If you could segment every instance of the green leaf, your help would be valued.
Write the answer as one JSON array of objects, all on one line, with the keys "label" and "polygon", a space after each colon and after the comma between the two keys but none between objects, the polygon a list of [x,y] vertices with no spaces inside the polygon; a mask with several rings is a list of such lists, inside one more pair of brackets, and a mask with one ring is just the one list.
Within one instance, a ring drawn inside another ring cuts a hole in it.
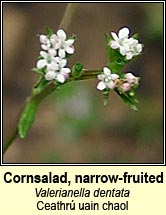
[{"label": "green leaf", "polygon": [[32,71],[38,74],[43,75],[43,74],[42,70],[39,69],[35,67],[31,69],[33,70]]},{"label": "green leaf", "polygon": [[53,30],[47,26],[46,29],[46,33],[48,36],[49,37],[53,34],[54,34]]},{"label": "green leaf", "polygon": [[37,59],[39,60],[44,58],[42,56],[38,56]]},{"label": "green leaf", "polygon": [[35,67],[31,69],[33,70],[32,71],[36,73],[40,72],[39,71],[39,69]]},{"label": "green leaf", "polygon": [[81,77],[81,76],[83,72],[83,67],[84,67],[81,63],[77,62],[79,63],[74,64],[72,68],[72,75],[74,78],[78,78]]},{"label": "green leaf", "polygon": [[41,77],[38,81],[33,88],[32,93],[33,96],[38,94],[47,86],[48,82],[44,77]]},{"label": "green leaf", "polygon": [[105,35],[106,41],[106,50],[109,61],[108,65],[107,65],[111,70],[112,72],[117,74],[120,75],[121,73],[121,71],[127,62],[125,58],[125,57],[120,54],[118,49],[112,49],[109,44],[111,40],[111,38],[109,34],[107,34]]},{"label": "green leaf", "polygon": [[36,113],[38,106],[39,103],[33,100],[30,100],[26,105],[19,120],[18,127],[18,131],[20,138],[24,139],[27,136],[28,132],[30,129],[34,121]]},{"label": "green leaf", "polygon": [[130,92],[129,94],[125,93],[123,93],[119,92],[116,88],[115,91],[121,98],[126,104],[130,106],[130,108],[136,111],[138,110],[136,105],[138,102],[138,101],[135,97],[134,95],[130,95]]},{"label": "green leaf", "polygon": [[72,56],[73,56],[73,54],[69,54],[67,52],[65,58],[68,59]]},{"label": "green leaf", "polygon": [[139,37],[139,34],[137,33],[133,35],[132,38],[137,39],[138,41]]}]

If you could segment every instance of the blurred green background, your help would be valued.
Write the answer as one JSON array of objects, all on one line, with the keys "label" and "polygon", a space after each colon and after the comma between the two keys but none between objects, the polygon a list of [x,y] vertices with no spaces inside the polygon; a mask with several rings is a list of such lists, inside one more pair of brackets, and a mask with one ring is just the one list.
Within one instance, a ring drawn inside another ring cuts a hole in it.
[{"label": "blurred green background", "polygon": [[[163,163],[163,62],[163,3],[109,3],[80,3],[75,13],[71,24],[67,33],[69,35],[74,34],[77,36],[76,47],[76,52],[69,61],[69,67],[79,61],[85,65],[85,68],[92,69],[102,69],[107,63],[107,59],[105,51],[105,42],[104,34],[113,31],[117,32],[122,26],[128,26],[131,30],[131,35],[138,32],[140,36],[140,40],[144,45],[144,51],[142,56],[136,61],[125,68],[125,71],[131,71],[137,76],[141,76],[141,81],[140,86],[137,90],[137,97],[140,102],[138,106],[138,112],[134,112],[127,106],[121,100],[113,91],[110,95],[108,107],[103,107],[103,99],[101,93],[96,90],[97,80],[91,80],[68,84],[45,99],[42,103],[37,114],[35,122],[27,138],[24,140],[17,138],[5,155],[3,159],[3,163]],[[67,3],[3,3],[3,121],[3,139],[5,140],[12,130],[16,119],[26,97],[30,95],[32,87],[35,82],[39,77],[30,70],[36,65],[38,53],[40,49],[40,45],[37,36],[45,31],[47,25],[56,31],[65,10]]]}]

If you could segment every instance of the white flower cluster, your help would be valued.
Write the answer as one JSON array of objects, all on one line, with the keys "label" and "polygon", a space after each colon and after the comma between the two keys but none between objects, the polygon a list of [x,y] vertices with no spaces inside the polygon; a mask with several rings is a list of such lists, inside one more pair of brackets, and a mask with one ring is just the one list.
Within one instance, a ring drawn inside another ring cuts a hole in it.
[{"label": "white flower cluster", "polygon": [[126,73],[124,77],[124,79],[120,79],[119,75],[115,74],[112,74],[110,69],[106,67],[103,68],[103,73],[99,75],[98,76],[99,84],[98,82],[97,88],[98,90],[111,89],[113,90],[116,87],[123,91],[124,92],[130,91],[131,87],[133,86],[137,86],[138,84],[138,77],[136,77],[131,73]]},{"label": "white flower cluster", "polygon": [[42,51],[40,51],[40,55],[41,59],[38,60],[37,64],[37,68],[39,69],[46,68],[45,71],[45,79],[49,81],[54,80],[54,79],[63,84],[68,77],[70,72],[71,72],[70,68],[65,67],[67,63],[66,55],[69,54],[73,54],[74,52],[74,48],[73,43],[74,45],[74,39],[67,39],[66,33],[63,31],[65,30],[59,29],[56,34],[52,34],[50,37],[46,35],[40,35],[40,39]]},{"label": "white flower cluster", "polygon": [[105,67],[104,66],[103,73],[99,75],[98,74],[98,78],[100,81],[97,86],[97,89],[102,90],[107,89],[105,88],[114,89],[116,85],[115,83],[116,81],[114,80],[116,80],[120,77],[116,74],[111,74],[111,70],[109,68]]},{"label": "white flower cluster", "polygon": [[133,57],[138,55],[142,52],[143,46],[142,44],[138,42],[138,40],[131,37],[129,39],[129,29],[127,27],[123,27],[125,28],[120,29],[118,33],[118,36],[115,32],[111,32],[112,38],[115,40],[111,40],[110,43],[110,47],[113,49],[119,49],[121,55],[125,56],[127,60],[131,60]]}]

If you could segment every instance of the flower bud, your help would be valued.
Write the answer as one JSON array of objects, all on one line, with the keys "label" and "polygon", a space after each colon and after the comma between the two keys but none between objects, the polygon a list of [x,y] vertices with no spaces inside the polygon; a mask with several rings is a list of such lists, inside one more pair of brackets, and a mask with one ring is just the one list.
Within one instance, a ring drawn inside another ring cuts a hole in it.
[{"label": "flower bud", "polygon": [[83,65],[82,64],[78,62],[78,63],[75,64],[72,69],[72,76],[75,78],[79,78],[82,74],[83,69]]},{"label": "flower bud", "polygon": [[131,73],[127,73],[126,75],[125,73],[125,77],[128,83],[131,84],[138,84],[138,78],[136,77]]},{"label": "flower bud", "polygon": [[48,41],[48,39],[46,35],[40,35],[40,42],[46,45]]},{"label": "flower bud", "polygon": [[131,87],[129,83],[124,83],[122,86],[122,90],[125,92],[130,91]]}]

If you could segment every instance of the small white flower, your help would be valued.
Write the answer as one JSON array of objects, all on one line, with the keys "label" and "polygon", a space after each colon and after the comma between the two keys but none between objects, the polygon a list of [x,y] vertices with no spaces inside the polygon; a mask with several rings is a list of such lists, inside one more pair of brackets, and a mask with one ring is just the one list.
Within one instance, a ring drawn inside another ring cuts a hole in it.
[{"label": "small white flower", "polygon": [[39,39],[41,43],[41,48],[46,51],[47,50],[49,49],[51,45],[50,41],[46,35],[40,35],[40,38]]},{"label": "small white flower", "polygon": [[59,57],[64,58],[65,58],[66,54],[66,53],[71,54],[75,53],[74,52],[74,48],[73,43],[74,45],[74,39],[70,39],[66,40],[67,39],[66,32],[65,34],[64,30],[61,29],[57,31],[57,35],[58,47],[59,51],[58,53]]},{"label": "small white flower", "polygon": [[103,73],[99,75],[98,74],[98,78],[100,81],[97,86],[98,91],[99,90],[103,90],[107,88],[112,89],[114,89],[116,86],[115,80],[120,77],[116,74],[111,74],[111,70],[109,68],[105,67],[104,66]]},{"label": "small white flower", "polygon": [[127,38],[129,37],[129,29],[127,27],[123,27],[125,28],[120,29],[118,35],[120,39]]},{"label": "small white flower", "polygon": [[42,59],[38,60],[37,64],[37,68],[40,69],[44,68],[46,65],[46,67],[49,66],[54,62],[55,62],[55,58],[52,54],[51,52],[51,54],[44,51],[40,51],[40,55],[42,56]]},{"label": "small white flower", "polygon": [[46,51],[48,51],[50,49],[57,49],[57,42],[58,44],[57,36],[56,34],[52,34],[49,39],[48,36],[44,35],[40,35],[41,48]]},{"label": "small white flower", "polygon": [[143,47],[141,43],[138,43],[136,47],[137,52],[140,53],[142,52]]},{"label": "small white flower", "polygon": [[55,56],[57,55],[57,51],[55,49],[51,48],[48,50],[48,52],[49,54],[54,57]]},{"label": "small white flower", "polygon": [[62,59],[59,57],[55,57],[55,61],[52,63],[52,67],[50,69],[54,68],[53,69],[55,70],[56,75],[55,79],[59,82],[62,83],[66,82],[64,81],[69,77],[69,73],[72,71],[68,68],[65,68],[66,64],[67,64],[67,60],[66,59]]},{"label": "small white flower", "polygon": [[60,70],[64,67],[66,66],[67,62],[67,60],[65,59],[63,59],[59,57],[55,57],[55,70]]},{"label": "small white flower", "polygon": [[130,60],[131,59],[135,56],[139,55],[142,51],[142,44],[138,43],[138,40],[137,40],[133,38],[129,38],[128,40],[128,44],[126,44],[128,45],[124,44],[124,48],[126,49],[126,59]]},{"label": "small white flower", "polygon": [[72,71],[68,68],[64,68],[60,69],[60,70],[57,74],[56,78],[58,82],[63,83],[64,83],[67,78],[69,77],[69,73]]},{"label": "small white flower", "polygon": [[45,79],[49,81],[54,80],[56,78],[56,74],[55,71],[51,70],[47,71],[45,75]]},{"label": "small white flower", "polygon": [[131,60],[133,57],[134,56],[132,52],[127,52],[126,54],[126,58],[127,60]]},{"label": "small white flower", "polygon": [[66,55],[65,50],[60,48],[58,52],[58,56],[61,58],[65,58]]},{"label": "small white flower", "polygon": [[63,29],[59,29],[56,34],[52,34],[51,36],[45,35],[40,35],[39,39],[41,44],[42,51],[40,51],[40,55],[41,57],[42,58],[37,61],[37,68],[40,69],[45,68],[45,79],[49,81],[50,81],[54,79],[61,83],[64,83],[67,78],[69,77],[69,73],[71,73],[70,69],[65,67],[67,63],[66,54],[73,54],[74,52],[74,48],[73,43],[74,45],[74,39],[67,39],[67,36]]},{"label": "small white flower", "polygon": [[50,39],[49,39],[52,46],[53,47],[55,47],[58,41],[57,39],[57,35],[56,34],[52,34],[50,37]]},{"label": "small white flower", "polygon": [[113,39],[110,43],[111,48],[115,49],[120,48],[121,45],[125,38],[126,39],[127,39],[129,35],[129,29],[125,27],[121,29],[120,28],[118,35],[114,32],[111,32],[111,34],[114,40]]},{"label": "small white flower", "polygon": [[49,41],[47,36],[45,35],[40,35],[40,39],[39,37],[41,43],[47,45]]},{"label": "small white flower", "polygon": [[129,29],[125,27],[119,31],[118,36],[116,33],[112,32],[111,33],[113,40],[110,41],[110,47],[113,49],[119,49],[119,51],[121,55],[126,57],[127,60],[130,60],[135,56],[139,55],[142,51],[143,46],[142,45],[141,43],[138,43],[138,40],[131,37],[130,39],[129,36]]}]

